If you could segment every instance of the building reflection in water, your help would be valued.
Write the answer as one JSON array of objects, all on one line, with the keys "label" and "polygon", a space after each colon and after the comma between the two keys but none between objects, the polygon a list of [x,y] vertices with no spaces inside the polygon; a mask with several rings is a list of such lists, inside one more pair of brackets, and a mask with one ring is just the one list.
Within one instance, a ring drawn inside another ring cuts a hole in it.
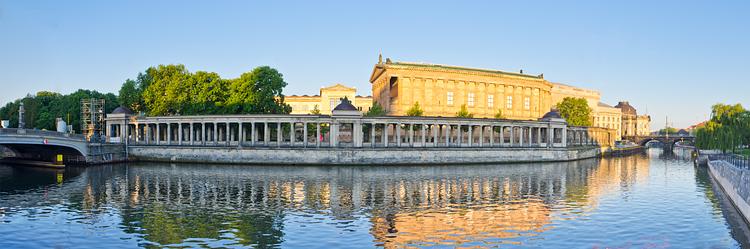
[{"label": "building reflection in water", "polygon": [[284,241],[285,217],[289,215],[323,215],[327,219],[341,221],[367,219],[374,244],[388,248],[431,245],[464,245],[474,243],[522,243],[515,238],[529,238],[555,227],[555,220],[576,219],[595,209],[598,198],[611,193],[625,193],[637,181],[647,181],[649,172],[647,156],[633,156],[620,158],[548,164],[521,164],[472,166],[376,167],[312,167],[172,165],[151,163],[89,167],[79,176],[67,179],[57,190],[70,199],[63,201],[93,217],[103,210],[119,210],[122,220],[121,229],[144,239],[144,244],[166,245],[215,242],[263,247],[278,245]]}]

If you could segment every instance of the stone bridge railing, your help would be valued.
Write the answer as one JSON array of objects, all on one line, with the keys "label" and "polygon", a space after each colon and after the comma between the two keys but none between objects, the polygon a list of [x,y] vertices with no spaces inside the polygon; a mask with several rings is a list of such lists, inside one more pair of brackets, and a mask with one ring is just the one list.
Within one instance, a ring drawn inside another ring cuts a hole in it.
[{"label": "stone bridge railing", "polygon": [[298,115],[246,115],[198,116],[132,117],[122,115],[107,117],[107,141],[135,145],[266,147],[283,147],[306,148],[333,147],[372,148],[399,147],[535,147],[608,146],[614,141],[613,131],[602,128],[578,127],[568,126],[563,119],[553,119],[534,121],[430,117],[377,117]]},{"label": "stone bridge railing", "polygon": [[76,134],[64,133],[55,131],[51,131],[28,129],[8,128],[0,129],[0,135],[19,135],[32,136],[47,137],[68,138],[66,139],[85,141],[85,136],[80,134]]}]

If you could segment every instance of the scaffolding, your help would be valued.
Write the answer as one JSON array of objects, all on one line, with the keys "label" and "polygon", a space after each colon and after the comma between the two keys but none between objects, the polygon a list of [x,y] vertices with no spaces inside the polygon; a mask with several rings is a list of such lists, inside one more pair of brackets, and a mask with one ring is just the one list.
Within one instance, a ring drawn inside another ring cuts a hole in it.
[{"label": "scaffolding", "polygon": [[102,127],[104,127],[105,103],[105,99],[98,99],[92,98],[90,99],[81,99],[81,130],[82,134],[86,137],[87,141],[94,142],[101,142],[100,140],[102,132]]}]

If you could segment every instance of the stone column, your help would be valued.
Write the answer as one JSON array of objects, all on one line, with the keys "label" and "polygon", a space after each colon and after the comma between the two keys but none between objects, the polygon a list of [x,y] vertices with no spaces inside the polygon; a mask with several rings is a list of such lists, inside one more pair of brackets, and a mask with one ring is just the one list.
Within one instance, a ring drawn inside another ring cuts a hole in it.
[{"label": "stone column", "polygon": [[567,137],[567,126],[563,126],[563,128],[561,128],[562,132],[562,147],[567,147],[567,139],[566,141]]},{"label": "stone column", "polygon": [[376,122],[375,124],[374,122],[370,124],[371,127],[370,132],[371,130],[370,139],[370,144],[372,148],[377,147],[375,146],[376,134]]},{"label": "stone column", "polygon": [[151,134],[150,129],[150,124],[146,123],[148,124],[145,124],[145,129],[144,131],[145,139],[144,139],[146,144],[150,144],[151,140],[150,138]]},{"label": "stone column", "polygon": [[284,139],[283,138],[282,127],[282,123],[280,122],[275,123],[277,124],[277,147],[281,147],[281,143],[282,144]]},{"label": "stone column", "polygon": [[456,128],[457,135],[457,139],[456,139],[458,147],[461,147],[463,142],[463,136],[461,128],[461,124],[457,125],[457,130]]},{"label": "stone column", "polygon": [[479,146],[482,147],[484,146],[484,131],[485,127],[482,125],[480,125],[479,128]]},{"label": "stone column", "polygon": [[338,131],[339,125],[335,122],[337,121],[332,121],[330,124],[330,130],[329,134],[330,140],[330,146],[333,147],[337,147],[338,145]]},{"label": "stone column", "polygon": [[433,147],[438,147],[439,139],[439,132],[440,126],[437,124],[432,124],[431,129],[432,134],[433,132]]},{"label": "stone column", "polygon": [[319,148],[321,144],[321,135],[320,122],[316,122],[316,139],[315,137],[316,144],[316,148]]},{"label": "stone column", "polygon": [[509,129],[510,129],[509,136],[510,136],[509,145],[511,147],[513,147],[515,142],[514,139],[515,141],[514,130],[514,126],[510,126]]},{"label": "stone column", "polygon": [[420,124],[421,126],[421,147],[426,147],[426,125],[424,124]]},{"label": "stone column", "polygon": [[413,147],[414,145],[414,123],[410,123],[412,124],[409,124],[408,137],[408,143],[409,147]]},{"label": "stone column", "polygon": [[448,125],[445,125],[445,137],[446,147],[450,147],[451,128],[450,124],[449,123]]},{"label": "stone column", "polygon": [[537,139],[538,147],[543,147],[542,144],[542,139],[541,134],[542,136],[541,130],[542,128],[541,127],[537,127]]},{"label": "stone column", "polygon": [[401,147],[401,123],[397,123],[396,126],[395,130],[397,143],[397,147]]},{"label": "stone column", "polygon": [[158,122],[156,125],[156,136],[155,138],[156,144],[160,144],[161,141],[160,136],[161,134],[160,125]]},{"label": "stone column", "polygon": [[205,122],[202,122],[201,125],[201,145],[205,146],[206,144],[205,139],[206,141],[207,136],[206,135]]},{"label": "stone column", "polygon": [[308,128],[308,122],[304,122],[303,125],[303,147],[305,147],[306,148],[308,144],[308,131],[307,126]]},{"label": "stone column", "polygon": [[183,139],[183,132],[182,123],[178,123],[178,145],[182,145]]},{"label": "stone column", "polygon": [[228,122],[225,123],[226,146],[230,146],[231,144],[231,132],[230,123]]},{"label": "stone column", "polygon": [[490,130],[489,141],[490,147],[494,147],[494,126],[492,125],[489,126]]},{"label": "stone column", "polygon": [[468,147],[472,147],[473,145],[473,125],[468,125],[468,137],[467,139]]},{"label": "stone column", "polygon": [[238,133],[239,131],[238,147],[242,148],[241,147],[243,146],[243,142],[245,141],[245,133],[243,127],[242,122],[238,122]]},{"label": "stone column", "polygon": [[256,145],[257,135],[256,131],[255,122],[251,122],[251,127],[250,131],[251,133],[251,137],[250,141],[251,146],[255,146]]},{"label": "stone column", "polygon": [[389,125],[388,123],[384,123],[384,127],[382,136],[384,145],[384,147],[388,147],[388,133]]},{"label": "stone column", "polygon": [[361,121],[357,121],[352,123],[353,127],[354,126],[352,130],[353,130],[354,134],[353,133],[355,147],[359,148],[363,147],[363,130]]},{"label": "stone column", "polygon": [[167,145],[171,145],[172,141],[172,134],[171,123],[167,123],[167,135],[166,139],[167,141]]},{"label": "stone column", "polygon": [[528,127],[529,131],[528,129],[528,143],[529,147],[533,146],[533,127]]},{"label": "stone column", "polygon": [[193,122],[190,122],[188,125],[189,131],[189,135],[188,139],[190,140],[189,144],[192,145],[194,145],[194,135]]},{"label": "stone column", "polygon": [[136,145],[140,140],[139,136],[140,134],[139,124],[135,123],[137,124],[134,124],[135,128],[135,139]]},{"label": "stone column", "polygon": [[270,139],[270,133],[268,123],[269,122],[265,121],[263,122],[264,128],[264,144],[265,146],[269,146],[270,145],[269,141]]},{"label": "stone column", "polygon": [[523,126],[517,128],[519,128],[519,146],[522,147],[524,146],[524,135],[525,131]]},{"label": "stone column", "polygon": [[499,131],[500,129],[499,139],[500,139],[499,143],[500,147],[503,147],[504,145],[504,128],[501,124]]},{"label": "stone column", "polygon": [[295,122],[290,122],[290,146],[293,147],[294,147],[296,138],[295,129]]},{"label": "stone column", "polygon": [[213,124],[212,134],[213,140],[212,138],[213,142],[213,145],[217,145],[218,141],[217,140],[218,136],[217,135],[217,124],[215,121]]}]

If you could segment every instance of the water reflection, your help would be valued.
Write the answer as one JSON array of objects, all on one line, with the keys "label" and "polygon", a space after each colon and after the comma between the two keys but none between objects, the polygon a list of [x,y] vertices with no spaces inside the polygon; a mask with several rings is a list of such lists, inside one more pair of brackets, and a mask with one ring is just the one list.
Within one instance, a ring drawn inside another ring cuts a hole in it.
[{"label": "water reflection", "polygon": [[[183,165],[147,163],[66,169],[64,182],[58,185],[55,172],[0,167],[0,219],[7,224],[0,226],[0,241],[18,236],[33,237],[13,229],[14,225],[29,222],[50,223],[49,217],[63,216],[67,224],[92,226],[83,230],[112,229],[120,240],[115,242],[123,247],[142,246],[199,246],[218,247],[249,246],[261,248],[276,247],[380,247],[391,248],[437,246],[475,246],[516,245],[536,247],[576,247],[597,245],[585,240],[577,241],[563,235],[576,232],[578,222],[585,222],[604,230],[615,221],[598,215],[629,211],[611,207],[612,203],[641,202],[642,188],[655,180],[665,180],[659,175],[651,175],[666,169],[650,167],[666,161],[657,155],[636,155],[627,157],[562,163],[465,166],[383,167],[315,167]],[[726,222],[706,223],[717,228],[700,230],[724,234],[708,245],[737,245],[727,231]],[[694,185],[711,185],[698,175],[682,180],[693,184],[692,192],[703,191],[705,200],[716,209],[715,196]],[[619,245],[614,236],[599,235],[601,245]],[[668,219],[668,215],[647,214],[644,218]],[[78,236],[83,241],[92,241],[92,234]],[[638,206],[645,212],[652,212],[651,208]],[[93,240],[107,240],[93,234]],[[697,213],[692,215],[715,216]]]}]

